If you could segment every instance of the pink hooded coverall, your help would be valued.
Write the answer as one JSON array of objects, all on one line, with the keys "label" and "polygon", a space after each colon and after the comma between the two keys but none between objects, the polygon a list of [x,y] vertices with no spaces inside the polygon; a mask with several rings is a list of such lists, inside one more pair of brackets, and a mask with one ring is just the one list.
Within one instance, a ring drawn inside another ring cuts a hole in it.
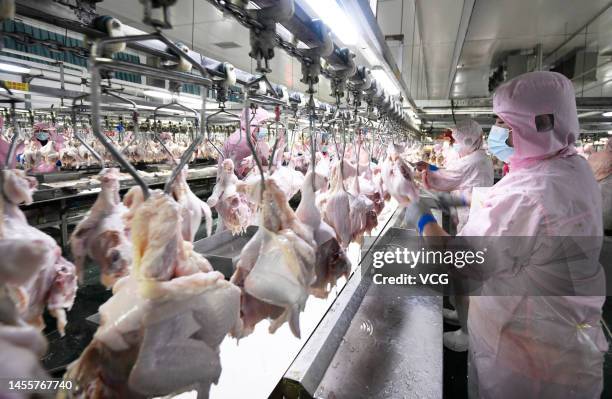
[{"label": "pink hooded coverall", "polygon": [[[245,176],[241,167],[241,163],[244,158],[252,155],[246,140],[247,134],[247,123],[243,112],[241,116],[241,124],[240,128],[230,135],[223,145],[222,151],[224,158],[219,160],[219,166],[223,161],[227,157],[233,161],[236,174],[241,178]],[[258,108],[254,116],[249,113],[249,118],[252,118],[250,130],[253,140],[254,145],[256,145],[257,152],[262,159],[269,154],[269,145],[265,142],[258,142],[256,135],[257,128],[261,126],[269,117],[269,113],[264,109]]]},{"label": "pink hooded coverall", "polygon": [[[434,190],[449,192],[460,195],[469,195],[473,187],[489,187],[493,185],[493,163],[482,147],[482,129],[478,123],[469,119],[458,122],[452,132],[455,142],[460,145],[458,156],[447,163],[445,168],[435,171],[425,170],[423,174],[423,181],[426,187]],[[467,221],[469,213],[469,208],[457,208],[458,220],[457,231],[460,231]]]},{"label": "pink hooded coverall", "polygon": [[[509,248],[500,255],[509,266],[496,277],[502,281],[544,271],[554,273],[560,270],[543,269],[555,254],[547,254],[546,237],[573,236],[586,236],[594,247],[602,249],[602,206],[599,188],[586,160],[575,152],[574,143],[579,130],[573,83],[561,74],[549,72],[533,72],[518,77],[500,86],[493,97],[494,111],[512,130],[514,154],[510,159],[511,172],[493,186],[481,209],[472,213],[460,236],[532,236],[525,248]],[[608,346],[600,325],[604,296],[471,296],[468,322],[469,332],[469,377],[470,397],[502,399],[507,398],[599,398],[603,387],[603,359]],[[605,291],[604,272],[600,270],[583,280],[572,279],[572,274],[560,276],[573,284],[593,284]],[[554,115],[554,126],[546,131],[538,131],[535,120],[539,115]],[[570,266],[570,260],[562,258],[564,265]],[[487,292],[486,282],[482,289]]]}]

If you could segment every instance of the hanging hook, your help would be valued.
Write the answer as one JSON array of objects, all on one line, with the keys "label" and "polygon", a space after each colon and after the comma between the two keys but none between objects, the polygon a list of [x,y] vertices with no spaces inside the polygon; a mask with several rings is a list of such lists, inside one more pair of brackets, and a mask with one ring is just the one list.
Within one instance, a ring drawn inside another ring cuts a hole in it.
[{"label": "hanging hook", "polygon": [[[208,94],[208,87],[202,86],[201,90],[202,106],[202,111],[200,115],[201,121],[196,120],[195,126],[196,132],[196,137],[188,148],[183,154],[178,164],[173,170],[169,179],[165,184],[164,191],[167,195],[171,193],[173,184],[176,179],[190,159],[192,155],[205,137],[205,135],[201,127],[206,121],[206,101]],[[198,123],[203,121],[204,123]]]},{"label": "hanging hook", "polygon": [[81,101],[85,98],[89,97],[89,94],[85,94],[74,98],[71,109],[71,116],[73,128],[73,132],[74,136],[78,141],[82,143],[85,148],[97,159],[103,169],[104,167],[104,161],[102,157],[94,150],[78,132],[76,112],[76,101],[81,100]]}]

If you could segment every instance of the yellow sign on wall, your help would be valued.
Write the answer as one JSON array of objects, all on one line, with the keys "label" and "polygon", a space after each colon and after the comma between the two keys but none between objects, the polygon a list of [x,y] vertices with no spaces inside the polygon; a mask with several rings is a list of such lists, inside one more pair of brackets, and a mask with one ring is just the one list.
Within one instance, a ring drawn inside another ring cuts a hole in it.
[{"label": "yellow sign on wall", "polygon": [[4,83],[10,90],[29,91],[29,84],[27,83],[21,83],[19,82],[7,81],[5,79]]}]

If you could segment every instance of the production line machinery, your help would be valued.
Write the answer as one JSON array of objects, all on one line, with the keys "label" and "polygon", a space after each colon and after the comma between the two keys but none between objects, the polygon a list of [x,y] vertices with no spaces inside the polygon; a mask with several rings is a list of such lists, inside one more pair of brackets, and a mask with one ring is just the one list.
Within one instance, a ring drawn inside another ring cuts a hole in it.
[{"label": "production line machinery", "polygon": [[[221,350],[222,362],[228,365],[220,383],[211,389],[211,397],[234,397],[251,393],[253,397],[316,398],[383,398],[394,397],[417,398],[442,398],[443,383],[442,334],[442,298],[439,292],[428,286],[393,286],[373,284],[372,252],[403,246],[416,236],[416,231],[403,228],[403,212],[393,200],[382,213],[380,226],[366,237],[362,246],[349,248],[349,257],[353,265],[352,272],[346,283],[327,299],[310,298],[305,310],[300,317],[303,334],[299,341],[291,336],[287,327],[279,329],[273,336],[261,328],[240,343],[240,367],[233,370],[234,343],[226,339]],[[197,241],[193,247],[208,258],[215,269],[231,276],[241,249],[258,228],[251,225],[244,236],[218,235]],[[239,373],[241,369],[249,369],[249,375],[244,377],[243,383],[250,387],[248,391],[242,391],[240,387],[224,384],[223,377],[230,379],[234,372]],[[449,215],[434,210],[435,216],[445,224],[449,223]],[[276,349],[270,354],[270,345]]]},{"label": "production line machinery", "polygon": [[[442,396],[442,300],[426,287],[417,287],[410,292],[376,287],[369,278],[372,245],[395,245],[414,233],[393,227],[401,218],[396,206],[390,204],[380,226],[361,248],[348,249],[354,269],[346,284],[326,299],[311,298],[300,318],[302,336],[298,339],[293,338],[288,326],[284,324],[273,336],[260,324],[250,337],[240,342],[240,351],[236,340],[226,337],[221,346],[221,360],[224,366],[219,383],[211,387],[211,397],[263,397],[279,391],[288,397],[299,397],[304,393],[316,397],[378,397],[399,396],[437,398]],[[90,54],[92,130],[95,136],[112,156],[133,178],[123,189],[138,183],[146,199],[151,188],[162,186],[167,192],[199,143],[211,139],[206,127],[208,90],[228,81],[228,69],[212,63],[204,57],[172,42],[159,30],[168,24],[167,6],[161,19],[151,16],[151,9],[145,9],[145,20],[155,27],[155,32],[148,34],[109,35],[95,40]],[[101,129],[102,81],[112,71],[135,73],[156,77],[160,71],[150,66],[111,60],[108,53],[115,45],[125,44],[159,54],[177,63],[165,72],[168,80],[198,85],[202,90],[202,105],[195,124],[198,133],[190,146],[170,173],[152,181],[138,174],[135,169],[105,137]],[[333,118],[341,121],[343,142],[350,126],[360,128],[363,111],[370,116],[374,107],[385,122],[394,123],[391,136],[401,129],[405,135],[411,126],[399,103],[378,90],[367,69],[356,65],[349,50],[329,45],[329,31],[320,25],[307,52],[298,51],[269,30],[277,21],[273,18],[262,25],[261,19],[269,18],[270,6],[252,14],[235,7],[228,11],[247,24],[252,34],[263,30],[268,41],[253,41],[251,56],[257,60],[259,77],[236,71],[237,82],[243,86],[245,115],[256,106],[289,106],[288,96],[267,80],[268,61],[273,57],[272,49],[277,43],[302,61],[303,83],[307,84],[309,98],[306,104],[310,125],[313,162],[315,145],[314,124],[315,115],[314,88],[320,73],[330,79],[336,103]],[[108,293],[96,291],[86,299],[90,304],[71,314],[80,324],[69,321],[82,334],[70,336],[76,341],[51,339],[56,333],[49,330],[50,352],[43,361],[52,374],[61,375],[67,363],[74,360],[62,353],[62,349],[82,350],[96,328],[95,310],[108,297]],[[227,275],[246,239],[254,230],[250,227],[246,236],[232,237],[221,234],[194,243],[194,248],[208,258],[215,268]],[[59,218],[62,234],[62,245],[66,244],[69,219],[67,201],[96,193],[95,187],[85,187],[86,192],[66,194],[60,183],[47,182],[34,206],[60,200]],[[290,25],[304,22],[298,8],[297,15],[287,12],[277,17]],[[372,363],[382,359],[385,367],[373,372]],[[189,64],[199,75],[184,72],[182,63]],[[326,59],[331,67],[320,70],[320,59]],[[201,179],[211,179],[215,174],[202,171]],[[341,104],[341,97],[353,97],[353,103]],[[245,378],[240,385],[232,382],[238,375]],[[309,29],[316,24],[308,20],[304,27]],[[21,1],[23,11],[32,2]],[[257,165],[263,178],[262,168],[256,156]],[[252,142],[248,140],[251,152],[255,155]],[[59,18],[53,22],[68,22]]]},{"label": "production line machinery", "polygon": [[[100,189],[100,184],[94,178],[96,172],[61,172],[35,175],[39,181],[38,189],[33,196],[33,203],[22,208],[30,224],[40,229],[59,229],[57,238],[63,249],[67,250],[70,226],[77,224],[95,201]],[[205,198],[211,193],[215,182],[217,167],[212,165],[208,162],[193,166],[189,171],[187,180],[195,194]],[[148,172],[144,178],[147,185],[152,189],[162,188],[170,173],[169,165],[148,165]],[[134,179],[127,177],[120,181],[120,191],[123,195],[130,188],[136,184]]]}]

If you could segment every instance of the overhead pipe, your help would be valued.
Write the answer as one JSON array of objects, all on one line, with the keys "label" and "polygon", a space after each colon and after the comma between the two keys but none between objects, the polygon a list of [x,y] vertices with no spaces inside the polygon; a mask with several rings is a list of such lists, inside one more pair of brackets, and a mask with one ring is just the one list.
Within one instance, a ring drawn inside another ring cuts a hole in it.
[{"label": "overhead pipe", "polygon": [[[84,24],[72,10],[65,8],[61,18],[56,17],[58,9],[54,7],[49,8],[48,4],[33,4],[30,0],[18,4],[17,13],[85,34],[92,39],[103,37],[104,33],[90,25]],[[178,54],[183,53],[174,43],[161,41],[158,37],[152,37],[134,28],[123,25],[122,29],[126,36],[140,36],[139,40],[130,41],[126,45],[133,49],[144,52],[162,59],[175,62],[179,60]],[[311,47],[322,44],[321,38],[312,30],[313,21],[298,4],[295,3],[293,17],[282,24],[298,39]],[[208,76],[222,78],[223,74],[218,71],[218,66],[223,63],[189,50],[182,55],[203,74],[208,72]],[[334,50],[328,57],[324,57],[327,63],[333,67],[341,67],[347,63],[342,58],[343,50],[334,44]],[[246,87],[255,77],[250,73],[236,69],[237,83]],[[277,0],[253,0],[261,8],[274,4]],[[134,66],[127,63],[122,63],[121,70],[125,72],[138,73]],[[226,7],[215,1],[209,0],[216,7],[224,11],[229,11]],[[226,2],[227,7],[231,4],[236,2]],[[294,49],[298,53],[303,49]],[[347,76],[353,76],[355,70]],[[239,20],[243,24],[247,23],[243,20]],[[271,85],[276,89],[279,85]],[[116,66],[118,61],[112,61]],[[324,70],[323,75],[328,76]],[[183,79],[184,75],[177,80]],[[190,82],[196,84],[200,83]]]},{"label": "overhead pipe", "polygon": [[583,25],[572,34],[564,41],[551,51],[548,56],[544,59],[543,64],[546,68],[552,67],[555,62],[563,56],[555,56],[557,52],[574,39],[584,30],[590,25],[594,22],[602,15],[612,7],[612,1],[610,1],[600,10],[591,18]]}]

